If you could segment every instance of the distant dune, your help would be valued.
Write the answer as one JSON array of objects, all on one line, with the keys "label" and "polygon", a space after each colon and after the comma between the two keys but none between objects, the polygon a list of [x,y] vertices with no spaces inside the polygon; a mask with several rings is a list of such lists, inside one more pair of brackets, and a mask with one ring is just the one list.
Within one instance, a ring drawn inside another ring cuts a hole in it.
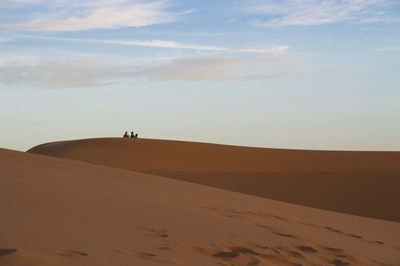
[{"label": "distant dune", "polygon": [[[0,149],[0,266],[84,266],[169,265],[383,265],[400,265],[400,223],[386,221],[338,213],[300,206],[162,177],[64,159]],[[154,164],[147,162],[146,166],[157,170],[157,163],[171,170],[180,165],[176,160],[180,159],[190,165],[180,166],[186,170],[195,169],[209,159],[211,169],[225,169],[214,161],[225,161],[225,167],[229,166],[234,155],[218,159],[222,152],[241,148],[210,145],[142,140],[136,142],[115,140],[91,140],[47,145],[37,149],[51,148],[72,156],[77,152],[96,160],[100,158],[111,163],[127,163],[123,156],[143,156],[141,160],[154,159]],[[187,158],[180,152],[200,146],[199,154]],[[204,154],[214,147],[217,152],[210,159]],[[255,150],[261,153],[277,152],[272,150]],[[244,164],[233,169],[246,169]],[[131,160],[133,167],[139,161]],[[169,155],[168,159],[162,160],[163,155]],[[169,148],[165,153],[160,151]]]},{"label": "distant dune", "polygon": [[351,214],[400,222],[400,152],[323,151],[291,150],[255,148],[188,142],[144,139],[104,138],[57,142],[40,145],[27,152],[82,161],[94,164],[142,172],[206,185],[282,201]]}]

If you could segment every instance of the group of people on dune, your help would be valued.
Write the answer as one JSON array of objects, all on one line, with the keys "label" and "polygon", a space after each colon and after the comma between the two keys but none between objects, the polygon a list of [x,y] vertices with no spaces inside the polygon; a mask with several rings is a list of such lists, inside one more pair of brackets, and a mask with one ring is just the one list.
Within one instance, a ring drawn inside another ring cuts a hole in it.
[{"label": "group of people on dune", "polygon": [[138,138],[138,134],[137,133],[135,134],[134,135],[134,131],[131,131],[131,133],[130,137],[128,133],[127,130],[123,136],[123,138]]}]

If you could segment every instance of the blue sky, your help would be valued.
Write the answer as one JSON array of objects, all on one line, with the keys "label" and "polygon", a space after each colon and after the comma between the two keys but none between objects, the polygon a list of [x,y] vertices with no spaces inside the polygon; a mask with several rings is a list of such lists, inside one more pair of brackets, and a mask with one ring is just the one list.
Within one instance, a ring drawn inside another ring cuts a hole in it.
[{"label": "blue sky", "polygon": [[368,150],[400,150],[400,3],[396,0],[283,0],[192,1],[176,0],[147,1],[121,0],[1,0],[0,5],[0,147],[23,150],[44,142],[68,139],[108,136],[121,136],[125,130],[135,129],[143,137],[211,142],[252,146],[313,149]]}]

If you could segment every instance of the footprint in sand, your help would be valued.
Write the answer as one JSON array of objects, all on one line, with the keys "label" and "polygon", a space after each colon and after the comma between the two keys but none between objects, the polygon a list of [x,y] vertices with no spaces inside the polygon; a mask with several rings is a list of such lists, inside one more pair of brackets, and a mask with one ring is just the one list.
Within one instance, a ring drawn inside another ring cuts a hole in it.
[{"label": "footprint in sand", "polygon": [[297,248],[302,251],[306,253],[317,253],[317,249],[316,251],[313,247],[309,246],[298,246]]},{"label": "footprint in sand", "polygon": [[136,227],[147,232],[146,236],[151,237],[160,238],[161,242],[160,246],[158,247],[157,248],[157,249],[162,250],[169,250],[170,248],[170,243],[168,237],[169,239],[168,229],[164,228],[160,229],[142,226],[138,226]]},{"label": "footprint in sand", "polygon": [[82,256],[88,256],[88,254],[87,253],[75,250],[65,250],[56,252],[58,255],[69,257]]},{"label": "footprint in sand", "polygon": [[0,256],[6,256],[14,253],[17,252],[17,249],[0,249]]},{"label": "footprint in sand", "polygon": [[295,238],[295,236],[291,234],[283,233],[279,232],[275,232],[275,234],[283,237],[294,238]]},{"label": "footprint in sand", "polygon": [[146,231],[152,234],[150,235],[162,238],[168,238],[168,230],[164,228],[165,229],[158,229],[147,227],[141,226],[137,226],[138,228]]},{"label": "footprint in sand", "polygon": [[352,234],[348,234],[348,236],[355,238],[362,239],[362,237],[358,235]]},{"label": "footprint in sand", "polygon": [[231,251],[233,252],[220,251],[222,252],[218,252],[212,255],[213,256],[219,258],[226,259],[230,259],[235,258],[239,256],[240,256],[240,254],[236,252]]},{"label": "footprint in sand", "polygon": [[330,262],[330,263],[334,265],[339,266],[350,265],[350,262],[344,261],[337,259],[334,260]]},{"label": "footprint in sand", "polygon": [[323,247],[325,250],[334,252],[335,253],[343,253],[343,250],[339,248],[325,247]]},{"label": "footprint in sand", "polygon": [[163,256],[159,254],[149,252],[132,250],[123,250],[117,249],[119,250],[114,250],[114,252],[127,255],[133,255],[138,257],[139,258],[150,261],[155,262],[159,264],[165,265],[168,264],[181,264],[181,261],[175,258],[170,258]]},{"label": "footprint in sand", "polygon": [[156,257],[157,255],[152,253],[146,252],[134,252],[134,254],[135,254],[139,257],[148,259],[146,258],[149,258]]},{"label": "footprint in sand", "polygon": [[182,249],[188,251],[208,256],[232,263],[231,265],[256,265],[260,263],[259,259],[256,257],[260,254],[248,247],[238,246],[229,246],[222,244],[215,244],[219,249],[204,248],[195,246],[181,245],[177,245],[177,247]]}]

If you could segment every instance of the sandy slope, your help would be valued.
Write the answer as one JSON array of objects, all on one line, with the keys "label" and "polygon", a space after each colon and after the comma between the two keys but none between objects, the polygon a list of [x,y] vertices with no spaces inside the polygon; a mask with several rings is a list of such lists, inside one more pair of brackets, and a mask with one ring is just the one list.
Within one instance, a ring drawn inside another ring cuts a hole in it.
[{"label": "sandy slope", "polygon": [[110,139],[93,139],[59,142],[39,145],[28,152],[84,161],[96,164],[149,173],[226,189],[263,197],[319,208],[364,216],[396,221],[400,221],[400,152],[360,152],[338,151],[313,151],[268,149],[161,140],[109,138]]},{"label": "sandy slope", "polygon": [[387,264],[400,265],[400,223],[360,217],[304,207],[171,179],[61,159],[0,149],[0,266],[105,265],[197,265],[310,265],[314,263],[318,265],[379,265]]}]

